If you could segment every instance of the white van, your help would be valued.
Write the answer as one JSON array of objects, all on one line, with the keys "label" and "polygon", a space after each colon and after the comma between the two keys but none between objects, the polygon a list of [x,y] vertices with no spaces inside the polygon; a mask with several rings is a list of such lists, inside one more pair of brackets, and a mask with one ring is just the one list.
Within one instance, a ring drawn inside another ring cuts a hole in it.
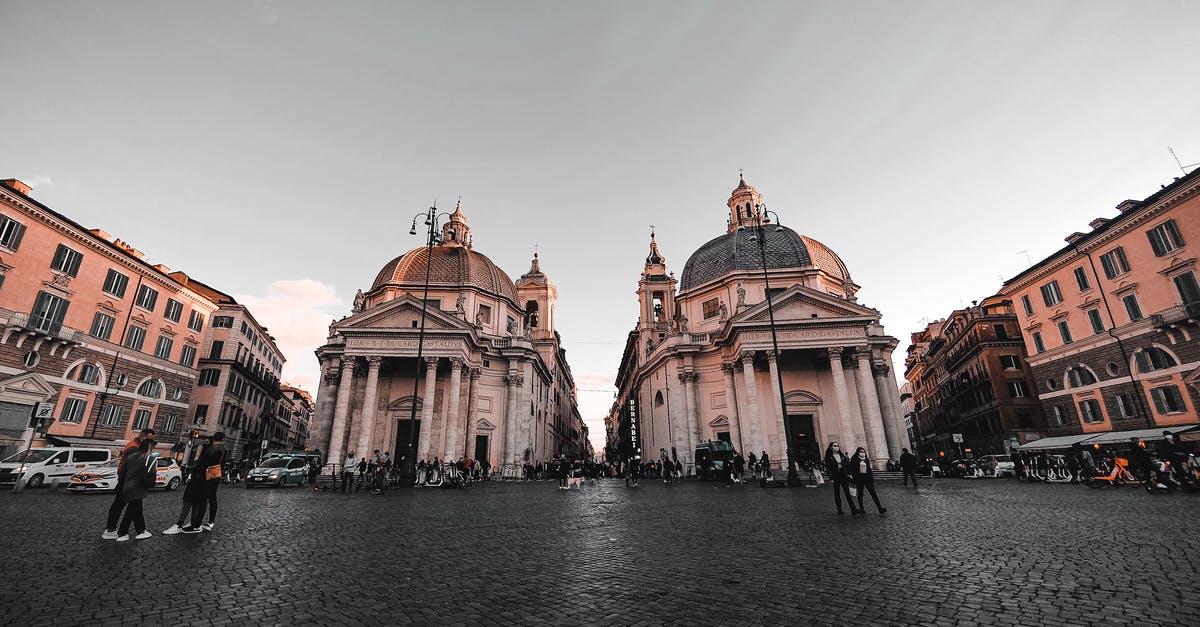
[{"label": "white van", "polygon": [[0,461],[0,484],[13,484],[22,476],[29,476],[25,487],[36,488],[45,485],[67,484],[74,474],[84,469],[102,464],[115,457],[109,449],[87,448],[46,447],[29,449],[18,453]]}]

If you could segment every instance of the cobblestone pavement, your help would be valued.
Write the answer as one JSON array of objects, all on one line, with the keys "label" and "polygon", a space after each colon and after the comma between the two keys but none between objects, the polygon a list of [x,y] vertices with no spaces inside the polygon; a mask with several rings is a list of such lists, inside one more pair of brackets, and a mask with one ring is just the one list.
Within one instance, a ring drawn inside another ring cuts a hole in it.
[{"label": "cobblestone pavement", "polygon": [[155,493],[145,502],[153,539],[119,543],[99,539],[110,497],[41,491],[0,494],[0,604],[7,624],[239,624],[420,624],[666,624],[1199,625],[1200,495],[1148,495],[1137,490],[1093,491],[1070,485],[1022,485],[1010,480],[939,480],[912,491],[889,481],[878,489],[888,515],[834,516],[831,488],[764,489],[687,482],[669,487],[650,480],[634,491],[610,479],[563,493],[552,482],[488,483],[467,491],[424,489],[391,492],[383,496],[318,493],[295,488],[250,490],[223,486],[216,531],[202,535],[161,536],[179,509],[181,493]]}]

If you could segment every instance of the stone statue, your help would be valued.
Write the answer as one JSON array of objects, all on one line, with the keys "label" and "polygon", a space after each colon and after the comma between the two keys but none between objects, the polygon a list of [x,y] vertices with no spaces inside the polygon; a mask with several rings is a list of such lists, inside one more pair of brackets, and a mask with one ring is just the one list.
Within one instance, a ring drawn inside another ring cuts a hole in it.
[{"label": "stone statue", "polygon": [[533,326],[526,324],[524,330],[524,337],[527,339],[532,339]]},{"label": "stone statue", "polygon": [[482,320],[482,312],[478,310],[475,316],[475,321],[474,323],[476,328],[482,328],[483,325]]},{"label": "stone statue", "polygon": [[688,320],[686,316],[681,314],[680,318],[679,323],[680,332],[684,334],[689,333],[688,328]]},{"label": "stone statue", "polygon": [[459,315],[465,320],[466,319],[465,304],[466,299],[465,294],[460,293],[456,301],[456,310]]},{"label": "stone statue", "polygon": [[725,303],[722,302],[720,305],[720,321],[724,321],[728,319],[728,309]]},{"label": "stone statue", "polygon": [[740,308],[746,305],[745,301],[746,291],[739,282],[736,290],[737,294],[737,306]]},{"label": "stone statue", "polygon": [[365,304],[365,296],[360,288],[357,292],[353,302],[352,312],[357,313],[363,311]]},{"label": "stone statue", "polygon": [[506,330],[509,336],[515,335],[516,327],[515,319],[509,318],[507,324]]}]

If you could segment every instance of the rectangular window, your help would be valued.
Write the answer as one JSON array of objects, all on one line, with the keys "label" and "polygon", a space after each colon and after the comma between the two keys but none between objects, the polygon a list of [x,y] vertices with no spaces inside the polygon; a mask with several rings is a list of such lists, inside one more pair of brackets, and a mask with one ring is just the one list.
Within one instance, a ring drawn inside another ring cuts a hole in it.
[{"label": "rectangular window", "polygon": [[1183,240],[1174,220],[1171,219],[1146,232],[1153,251],[1156,256],[1163,256],[1170,252],[1182,247],[1184,244]]},{"label": "rectangular window", "polygon": [[229,316],[214,316],[212,323],[212,328],[232,328],[233,324],[233,318]]},{"label": "rectangular window", "polygon": [[64,273],[72,277],[77,277],[82,258],[81,253],[62,244],[59,244],[54,257],[52,261],[51,268]]},{"label": "rectangular window", "polygon": [[1033,332],[1032,337],[1034,344],[1036,353],[1041,353],[1046,350],[1044,344],[1042,337],[1040,332]]},{"label": "rectangular window", "polygon": [[1075,279],[1081,293],[1090,289],[1090,283],[1084,268],[1079,267],[1074,270]]},{"label": "rectangular window", "polygon": [[103,291],[118,298],[123,298],[126,292],[128,281],[128,276],[109,268],[103,287]]},{"label": "rectangular window", "polygon": [[1100,313],[1098,309],[1091,309],[1086,312],[1094,334],[1100,334],[1104,333],[1105,329]]},{"label": "rectangular window", "polygon": [[162,418],[160,430],[167,433],[175,433],[178,429],[178,425],[179,415],[167,415]]},{"label": "rectangular window", "polygon": [[1015,370],[1020,368],[1019,358],[1015,355],[1000,355],[1000,361],[1003,368],[1007,370]]},{"label": "rectangular window", "polygon": [[1135,294],[1131,294],[1122,298],[1122,301],[1126,309],[1130,322],[1135,322],[1141,320],[1143,315]]},{"label": "rectangular window", "polygon": [[490,306],[484,305],[479,305],[478,311],[479,317],[478,315],[481,324],[490,324],[492,320],[492,310]]},{"label": "rectangular window", "polygon": [[124,414],[124,408],[116,405],[106,405],[103,409],[100,416],[100,423],[102,426],[115,427],[119,427],[122,422]]},{"label": "rectangular window", "polygon": [[146,336],[146,329],[138,326],[130,326],[126,337],[125,346],[135,350],[141,350]]},{"label": "rectangular window", "polygon": [[1028,295],[1022,295],[1021,300],[1024,310],[1027,315],[1033,315],[1033,310],[1031,301]]},{"label": "rectangular window", "polygon": [[221,359],[223,351],[224,343],[223,341],[212,341],[210,348],[210,353],[207,359],[213,360],[217,360]]},{"label": "rectangular window", "polygon": [[155,356],[164,359],[169,359],[173,344],[173,340],[171,338],[164,336],[160,336],[157,341],[155,352]]},{"label": "rectangular window", "polygon": [[1097,401],[1093,399],[1086,399],[1079,402],[1079,407],[1082,420],[1086,423],[1098,423],[1104,420],[1102,411]]},{"label": "rectangular window", "polygon": [[190,368],[194,366],[196,355],[196,348],[193,346],[185,345],[181,350],[180,364]]},{"label": "rectangular window", "polygon": [[102,312],[97,312],[94,317],[93,323],[91,328],[90,335],[103,340],[109,340],[115,325],[115,318]]},{"label": "rectangular window", "polygon": [[183,308],[183,304],[171,298],[168,298],[166,304],[164,312],[164,317],[168,320],[177,323],[180,321]]},{"label": "rectangular window", "polygon": [[1062,302],[1062,295],[1057,281],[1051,281],[1051,282],[1041,287],[1041,292],[1044,302],[1047,307],[1053,306]]},{"label": "rectangular window", "polygon": [[1011,397],[1016,398],[1026,398],[1028,395],[1025,383],[1021,381],[1010,381],[1008,384],[1008,389]]},{"label": "rectangular window", "polygon": [[207,405],[197,405],[194,417],[193,424],[203,424],[206,420],[209,406]]},{"label": "rectangular window", "polygon": [[64,299],[48,292],[39,292],[29,319],[31,327],[45,333],[56,335],[60,330],[70,303]]},{"label": "rectangular window", "polygon": [[1116,396],[1116,398],[1119,416],[1122,418],[1129,418],[1135,415],[1133,399],[1131,395],[1127,393],[1121,393]]},{"label": "rectangular window", "polygon": [[196,332],[201,332],[204,324],[204,315],[194,310],[190,314],[188,328]]},{"label": "rectangular window", "polygon": [[1123,252],[1123,248],[1118,246],[1100,257],[1101,261],[1106,277],[1110,279],[1114,278],[1129,271],[1130,268]]},{"label": "rectangular window", "polygon": [[140,409],[135,412],[132,428],[135,430],[139,430],[147,428],[149,426],[151,417],[151,410],[147,409]]},{"label": "rectangular window", "polygon": [[146,285],[143,285],[139,288],[135,302],[138,306],[149,311],[153,311],[157,301],[158,291]]},{"label": "rectangular window", "polygon": [[1151,394],[1157,413],[1162,414],[1186,412],[1186,407],[1177,386],[1171,385],[1151,388]]},{"label": "rectangular window", "polygon": [[86,399],[72,397],[68,397],[65,402],[60,417],[60,421],[64,423],[77,423],[81,422],[86,412],[87,404]]},{"label": "rectangular window", "polygon": [[206,369],[201,369],[197,384],[199,386],[216,386],[220,377],[220,369]]},{"label": "rectangular window", "polygon": [[1192,272],[1187,272],[1177,276],[1173,279],[1182,301],[1186,305],[1200,303],[1200,284],[1198,284],[1195,274]]},{"label": "rectangular window", "polygon": [[1052,411],[1049,420],[1049,427],[1059,427],[1064,426],[1067,422],[1069,417],[1066,408],[1060,405],[1052,406]]},{"label": "rectangular window", "polygon": [[719,310],[720,304],[719,299],[708,299],[702,303],[702,314],[704,319],[708,319],[719,315]]},{"label": "rectangular window", "polygon": [[1008,340],[1008,334],[1006,326],[1002,324],[998,324],[994,326],[995,336],[997,340]]},{"label": "rectangular window", "polygon": [[20,223],[6,216],[0,215],[0,245],[14,252],[18,250],[26,227]]},{"label": "rectangular window", "polygon": [[1067,321],[1064,320],[1057,323],[1057,325],[1063,344],[1069,344],[1073,341]]}]

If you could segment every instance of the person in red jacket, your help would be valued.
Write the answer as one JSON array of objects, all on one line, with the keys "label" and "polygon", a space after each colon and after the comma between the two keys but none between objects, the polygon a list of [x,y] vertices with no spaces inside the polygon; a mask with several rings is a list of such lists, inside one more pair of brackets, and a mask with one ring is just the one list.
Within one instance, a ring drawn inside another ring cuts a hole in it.
[{"label": "person in red jacket", "polygon": [[118,537],[117,529],[120,516],[126,505],[126,498],[124,492],[125,473],[123,472],[126,459],[132,453],[138,450],[142,442],[146,440],[152,440],[155,434],[154,430],[146,428],[140,431],[139,435],[128,442],[120,453],[118,464],[118,479],[113,502],[110,507],[107,518],[105,530],[102,535],[102,539],[115,541]]}]

